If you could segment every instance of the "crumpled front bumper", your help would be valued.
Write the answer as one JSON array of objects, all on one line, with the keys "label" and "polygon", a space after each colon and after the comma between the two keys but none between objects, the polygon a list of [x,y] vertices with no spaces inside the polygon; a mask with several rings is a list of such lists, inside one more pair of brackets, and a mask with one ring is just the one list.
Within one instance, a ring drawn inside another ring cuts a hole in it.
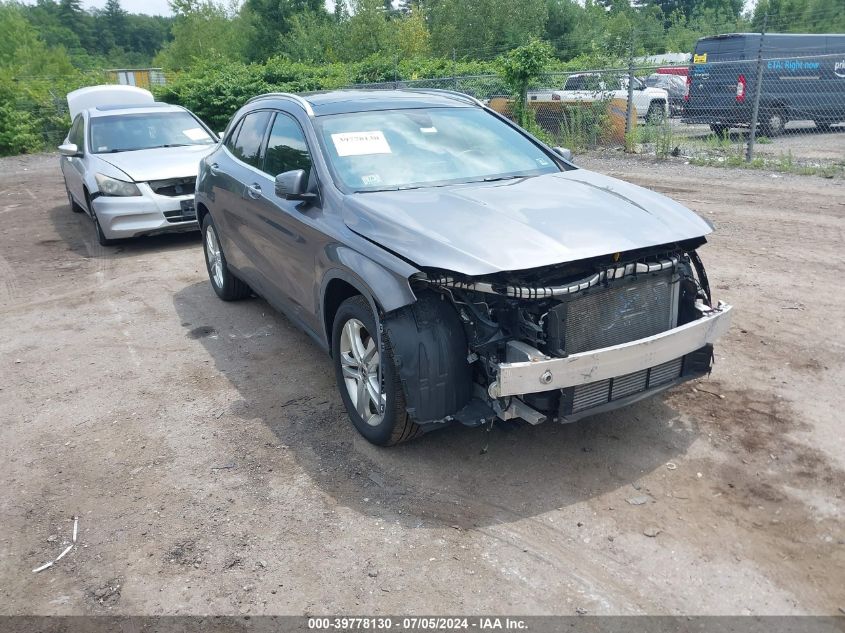
[{"label": "crumpled front bumper", "polygon": [[732,306],[720,302],[718,307],[703,313],[699,319],[653,336],[613,346],[570,355],[562,358],[554,358],[537,353],[533,348],[515,347],[515,354],[526,359],[515,362],[497,363],[497,379],[488,386],[488,393],[493,399],[572,387],[618,377],[658,366],[698,350],[706,345],[713,343],[727,331],[730,325]]},{"label": "crumpled front bumper", "polygon": [[102,230],[107,238],[128,238],[165,232],[174,232],[199,229],[195,216],[186,218],[182,214],[182,201],[193,202],[194,193],[178,196],[165,196],[154,193],[147,183],[136,183],[141,192],[141,196],[116,197],[97,195],[93,197],[92,203]]}]

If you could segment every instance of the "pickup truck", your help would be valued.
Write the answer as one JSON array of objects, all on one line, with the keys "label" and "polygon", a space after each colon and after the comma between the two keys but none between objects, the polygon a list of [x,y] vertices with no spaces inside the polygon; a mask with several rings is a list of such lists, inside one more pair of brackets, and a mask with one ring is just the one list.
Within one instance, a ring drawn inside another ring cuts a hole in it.
[{"label": "pickup truck", "polygon": [[[615,99],[628,100],[628,76],[593,73],[578,73],[568,77],[562,90],[530,92],[528,96],[530,101],[571,101],[590,102]],[[634,78],[633,103],[636,109],[638,119],[651,123],[659,122],[669,115],[669,95],[665,89],[647,87],[642,81]]]}]

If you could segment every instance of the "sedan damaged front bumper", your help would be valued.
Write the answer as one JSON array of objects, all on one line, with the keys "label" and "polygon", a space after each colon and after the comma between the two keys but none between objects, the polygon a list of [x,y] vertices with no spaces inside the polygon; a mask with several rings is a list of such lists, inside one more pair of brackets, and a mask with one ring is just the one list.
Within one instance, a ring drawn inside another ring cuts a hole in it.
[{"label": "sedan damaged front bumper", "polygon": [[92,203],[103,232],[107,238],[128,238],[170,232],[192,231],[198,229],[193,193],[173,196],[157,195],[147,183],[136,183],[142,195],[138,196],[117,197],[94,194]]},{"label": "sedan damaged front bumper", "polygon": [[[634,402],[695,376],[683,368],[686,359],[709,347],[729,329],[732,306],[720,302],[716,309],[705,308],[699,319],[655,335],[626,343],[557,358],[548,356],[530,346],[516,341],[508,343],[508,361],[496,365],[496,380],[488,386],[488,395],[499,403],[505,398],[560,389],[570,400],[559,416],[567,421]],[[546,418],[517,398],[512,398],[507,408],[497,410],[500,418],[521,417],[535,424]],[[709,350],[705,366],[709,369]]]}]

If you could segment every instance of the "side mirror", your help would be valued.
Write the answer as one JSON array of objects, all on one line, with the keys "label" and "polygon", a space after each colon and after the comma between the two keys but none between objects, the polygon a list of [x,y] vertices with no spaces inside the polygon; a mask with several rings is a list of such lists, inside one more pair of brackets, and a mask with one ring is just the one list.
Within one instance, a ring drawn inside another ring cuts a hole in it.
[{"label": "side mirror", "polygon": [[72,157],[78,157],[82,155],[82,153],[79,149],[77,145],[72,143],[67,143],[59,146],[58,149],[59,153],[63,156]]},{"label": "side mirror", "polygon": [[305,170],[299,169],[285,172],[280,174],[275,177],[275,192],[278,197],[289,200],[300,200],[313,199],[315,195],[307,191],[308,179]]},{"label": "side mirror", "polygon": [[553,149],[555,153],[565,160],[572,161],[572,153],[570,149],[561,147],[554,147]]}]

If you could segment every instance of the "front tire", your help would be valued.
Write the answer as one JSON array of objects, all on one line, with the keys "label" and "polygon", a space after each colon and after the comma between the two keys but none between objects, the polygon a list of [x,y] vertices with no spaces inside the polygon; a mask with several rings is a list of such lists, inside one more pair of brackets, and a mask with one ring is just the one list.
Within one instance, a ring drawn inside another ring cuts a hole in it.
[{"label": "front tire", "polygon": [[93,222],[98,242],[102,246],[111,246],[117,243],[117,240],[107,237],[102,228],[99,222],[96,212],[93,207],[92,200],[86,191],[86,203],[91,218]]},{"label": "front tire", "polygon": [[383,332],[381,350],[375,333],[378,331],[372,308],[365,298],[359,295],[343,301],[335,316],[332,333],[332,356],[338,388],[350,419],[360,434],[371,443],[382,446],[392,446],[411,439],[421,434],[420,426],[413,422],[407,412],[404,394],[387,334]]},{"label": "front tire", "polygon": [[72,196],[66,184],[65,186],[70,208],[75,213],[83,213],[84,209],[80,205],[76,203]]},{"label": "front tire", "polygon": [[650,124],[659,124],[663,122],[665,118],[665,104],[662,102],[652,102],[649,106],[646,116],[646,122]]},{"label": "front tire", "polygon": [[710,128],[713,134],[720,138],[724,138],[726,133],[730,128],[728,126],[721,124],[710,124]]},{"label": "front tire", "polygon": [[203,249],[210,282],[212,287],[219,298],[225,301],[231,301],[243,299],[251,295],[251,290],[248,285],[235,276],[229,269],[225,256],[223,252],[215,225],[210,214],[206,214],[202,222]]}]

